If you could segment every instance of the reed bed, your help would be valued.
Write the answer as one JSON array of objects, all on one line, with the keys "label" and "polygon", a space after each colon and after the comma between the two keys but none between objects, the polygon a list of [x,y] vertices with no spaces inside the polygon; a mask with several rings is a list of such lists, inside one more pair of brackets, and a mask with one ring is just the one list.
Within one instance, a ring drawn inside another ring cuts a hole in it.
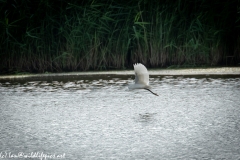
[{"label": "reed bed", "polygon": [[0,69],[1,73],[30,72],[52,72],[98,70],[121,69],[132,67],[132,63],[139,62],[143,63],[149,67],[168,67],[172,66],[181,67],[209,66],[226,65],[226,58],[232,55],[233,59],[230,65],[238,65],[240,62],[240,3],[238,0],[219,2],[221,1],[179,0],[172,2],[166,0],[162,1],[131,0],[127,1],[114,0],[102,1],[104,0],[81,1],[71,0],[67,1],[63,0],[58,2],[45,0],[25,1],[27,0],[12,1],[2,0],[0,3],[0,10],[1,14],[0,25],[1,29],[0,36]]}]

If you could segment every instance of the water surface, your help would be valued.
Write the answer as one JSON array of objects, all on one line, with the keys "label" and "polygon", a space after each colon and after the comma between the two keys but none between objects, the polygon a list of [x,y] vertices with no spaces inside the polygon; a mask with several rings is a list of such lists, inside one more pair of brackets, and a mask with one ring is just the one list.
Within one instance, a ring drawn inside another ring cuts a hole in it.
[{"label": "water surface", "polygon": [[223,76],[187,76],[156,76],[151,78],[150,82],[153,91],[160,95],[156,96],[145,90],[128,90],[127,84],[133,82],[134,76],[101,75],[101,76],[48,77],[40,78],[41,77],[0,81],[0,122],[1,126],[0,139],[0,152],[17,154],[21,152],[28,154],[32,152],[42,152],[46,154],[65,154],[65,158],[70,160],[85,159],[123,159],[127,160],[138,159],[240,159],[240,83],[240,76],[229,77]]}]

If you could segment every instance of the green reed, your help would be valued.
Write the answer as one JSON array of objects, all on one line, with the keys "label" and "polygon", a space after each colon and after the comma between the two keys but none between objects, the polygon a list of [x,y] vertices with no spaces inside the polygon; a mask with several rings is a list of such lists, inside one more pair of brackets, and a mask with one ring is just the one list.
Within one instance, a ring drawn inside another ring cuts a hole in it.
[{"label": "green reed", "polygon": [[240,4],[237,0],[229,2],[219,2],[179,0],[174,2],[164,1],[156,1],[132,0],[124,2],[117,0],[109,0],[108,2],[99,0],[87,1],[61,1],[57,3],[50,1],[36,1],[33,3],[23,0],[21,2],[10,2],[15,7],[10,8],[6,1],[1,1],[0,38],[0,57],[1,61],[0,70],[3,73],[14,71],[43,72],[76,71],[91,70],[122,69],[131,67],[132,63],[141,62],[148,66],[157,67],[182,66],[225,65],[227,55],[234,55],[235,62],[239,63],[240,58],[239,49],[240,44],[239,31],[240,15],[239,9]]}]

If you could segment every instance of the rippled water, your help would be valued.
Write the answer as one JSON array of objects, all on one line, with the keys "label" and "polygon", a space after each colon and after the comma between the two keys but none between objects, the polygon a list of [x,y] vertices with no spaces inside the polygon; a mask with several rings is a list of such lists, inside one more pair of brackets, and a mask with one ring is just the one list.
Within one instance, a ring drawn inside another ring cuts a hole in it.
[{"label": "rippled water", "polygon": [[133,76],[97,76],[53,77],[20,79],[16,80],[0,80],[0,87],[0,122],[1,126],[0,139],[0,151],[2,155],[11,153],[12,154],[38,152],[51,155],[64,155],[68,160],[79,159],[122,159],[126,160],[135,159],[240,159],[240,77],[209,77],[157,76],[149,79],[154,92],[159,93],[158,97],[145,90],[128,90],[127,84],[132,82]]}]

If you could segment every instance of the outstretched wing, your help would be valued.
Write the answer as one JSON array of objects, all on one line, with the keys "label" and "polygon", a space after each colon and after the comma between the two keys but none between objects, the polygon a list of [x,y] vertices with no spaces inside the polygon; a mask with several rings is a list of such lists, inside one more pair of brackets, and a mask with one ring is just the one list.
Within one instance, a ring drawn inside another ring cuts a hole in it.
[{"label": "outstretched wing", "polygon": [[140,63],[135,64],[132,66],[134,66],[135,76],[135,84],[139,84],[148,85],[149,83],[149,74],[146,67]]}]

